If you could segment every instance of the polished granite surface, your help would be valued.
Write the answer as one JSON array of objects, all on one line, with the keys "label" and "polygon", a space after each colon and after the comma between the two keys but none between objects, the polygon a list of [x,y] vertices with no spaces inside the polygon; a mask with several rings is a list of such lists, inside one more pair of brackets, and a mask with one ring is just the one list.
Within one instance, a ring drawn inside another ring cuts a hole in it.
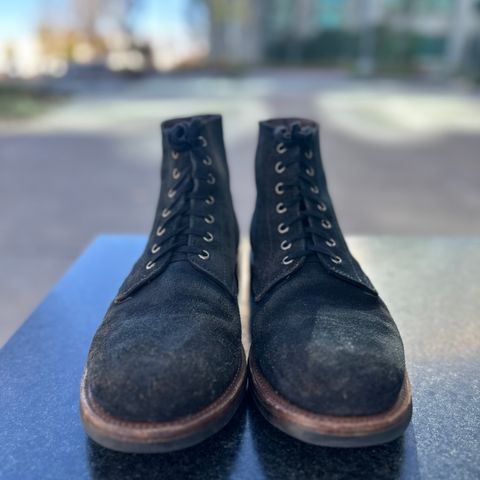
[{"label": "polished granite surface", "polygon": [[144,236],[103,236],[98,238],[0,352],[0,479],[191,479],[362,479],[480,479],[480,238],[447,238],[357,237],[349,239],[349,244],[389,306],[403,336],[414,395],[414,420],[403,438],[383,446],[351,450],[314,447],[291,439],[267,424],[247,399],[230,424],[220,433],[200,445],[181,452],[159,455],[131,455],[108,451],[88,440],[81,427],[78,409],[79,381],[91,338],[117,288],[143,247]]}]

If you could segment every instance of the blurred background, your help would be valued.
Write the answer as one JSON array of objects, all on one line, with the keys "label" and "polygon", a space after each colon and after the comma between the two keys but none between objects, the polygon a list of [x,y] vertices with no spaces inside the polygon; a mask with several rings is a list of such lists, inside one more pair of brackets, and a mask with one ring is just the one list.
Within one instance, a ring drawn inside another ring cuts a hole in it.
[{"label": "blurred background", "polygon": [[281,115],[310,117],[321,123],[322,147],[330,188],[344,232],[350,234],[480,235],[480,0],[18,0],[1,4],[0,15],[0,341],[1,346],[91,240],[101,232],[148,232],[159,188],[160,143],[158,122],[169,117],[211,112],[223,113],[234,200],[241,228],[247,234],[254,202],[253,163],[258,120]]}]

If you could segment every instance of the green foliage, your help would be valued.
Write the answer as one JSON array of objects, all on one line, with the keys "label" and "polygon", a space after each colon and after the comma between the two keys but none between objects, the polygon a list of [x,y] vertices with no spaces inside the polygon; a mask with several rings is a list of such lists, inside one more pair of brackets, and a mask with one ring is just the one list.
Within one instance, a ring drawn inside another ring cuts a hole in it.
[{"label": "green foliage", "polygon": [[0,119],[19,119],[26,118],[38,115],[44,112],[51,106],[60,102],[64,96],[41,90],[22,86],[7,84],[4,85],[0,84]]}]

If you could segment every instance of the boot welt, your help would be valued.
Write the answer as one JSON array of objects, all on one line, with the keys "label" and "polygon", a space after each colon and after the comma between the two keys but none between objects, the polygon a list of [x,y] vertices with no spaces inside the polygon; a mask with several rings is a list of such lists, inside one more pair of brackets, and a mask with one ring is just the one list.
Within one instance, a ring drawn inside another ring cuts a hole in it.
[{"label": "boot welt", "polygon": [[214,402],[197,413],[177,420],[165,422],[136,422],[114,417],[98,405],[87,386],[88,371],[86,368],[82,378],[80,392],[80,406],[81,420],[88,435],[97,443],[109,449],[130,453],[157,453],[168,452],[187,448],[203,441],[223,428],[233,416],[240,405],[244,395],[247,375],[245,356],[242,350],[242,360],[234,379],[227,390]]},{"label": "boot welt", "polygon": [[363,447],[386,443],[400,437],[406,429],[411,419],[412,413],[412,396],[410,383],[406,372],[403,384],[396,401],[392,407],[386,411],[377,414],[365,416],[337,416],[317,414],[303,409],[294,405],[274,391],[272,387],[263,376],[256,364],[254,359],[250,355],[249,364],[252,391],[254,400],[259,410],[268,422],[285,433],[297,439],[307,443],[328,447],[338,447],[342,448]]}]

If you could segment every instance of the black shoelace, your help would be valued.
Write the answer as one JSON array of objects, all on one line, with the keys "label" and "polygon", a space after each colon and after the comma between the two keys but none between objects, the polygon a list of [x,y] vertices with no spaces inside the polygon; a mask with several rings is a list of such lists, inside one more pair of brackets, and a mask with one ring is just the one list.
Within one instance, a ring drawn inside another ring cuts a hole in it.
[{"label": "black shoelace", "polygon": [[[210,255],[208,250],[188,244],[189,236],[201,237],[207,243],[213,241],[214,237],[212,233],[207,230],[207,225],[215,222],[214,216],[207,211],[209,206],[215,202],[214,196],[207,193],[206,188],[197,188],[195,193],[195,182],[213,185],[216,180],[213,173],[205,174],[202,170],[211,165],[212,161],[206,152],[207,142],[205,138],[199,134],[203,123],[197,119],[178,123],[166,133],[172,150],[173,163],[176,165],[172,170],[171,174],[176,183],[168,192],[167,196],[171,201],[170,205],[161,212],[162,222],[155,231],[156,239],[150,250],[153,255],[145,267],[150,270],[160,258],[170,252],[175,251],[176,258],[180,258],[186,254],[197,254],[202,260],[207,260]],[[205,223],[205,229],[195,228],[189,225],[192,217],[201,218]],[[171,238],[175,239],[168,246],[164,246]]]},{"label": "black shoelace", "polygon": [[[300,214],[289,222],[283,222],[278,225],[278,232],[283,235],[288,233],[293,225],[300,222],[302,226],[301,231],[298,235],[285,239],[281,244],[282,250],[287,251],[297,242],[303,240],[305,247],[296,251],[287,254],[283,259],[283,263],[287,265],[297,258],[305,257],[319,253],[330,258],[332,262],[338,264],[342,262],[341,258],[333,252],[332,248],[336,246],[336,240],[329,235],[332,225],[326,216],[327,206],[318,197],[319,190],[315,177],[315,170],[311,162],[313,156],[313,129],[308,126],[303,126],[299,123],[293,123],[290,128],[278,127],[274,132],[274,136],[277,142],[277,153],[282,154],[291,149],[298,149],[298,154],[292,154],[286,160],[277,162],[275,169],[279,175],[296,164],[299,172],[291,181],[278,182],[275,188],[277,194],[282,195],[288,191],[287,200],[277,203],[277,213],[284,213],[289,208],[298,206]],[[316,245],[313,240],[314,235],[318,236],[322,241]],[[320,225],[312,220],[320,220]]]}]

